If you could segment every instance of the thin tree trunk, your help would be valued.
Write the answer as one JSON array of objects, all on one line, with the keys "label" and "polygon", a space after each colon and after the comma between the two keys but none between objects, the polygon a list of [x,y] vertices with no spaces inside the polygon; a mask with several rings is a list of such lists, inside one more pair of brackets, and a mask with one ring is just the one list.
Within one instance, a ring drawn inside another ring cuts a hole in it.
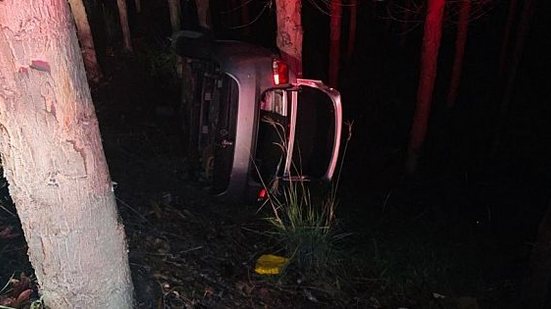
[{"label": "thin tree trunk", "polygon": [[505,25],[501,49],[499,61],[499,67],[498,76],[501,77],[506,71],[506,64],[507,66],[506,60],[508,55],[508,51],[510,46],[511,35],[513,24],[517,9],[517,0],[510,0],[510,3],[507,20]]},{"label": "thin tree trunk", "polygon": [[117,5],[119,13],[120,24],[121,26],[123,37],[123,46],[125,51],[132,52],[133,50],[130,30],[128,22],[128,18],[126,0],[117,0]]},{"label": "thin tree trunk", "polygon": [[457,96],[462,73],[465,48],[468,32],[469,21],[471,10],[471,0],[464,0],[460,3],[458,25],[455,49],[455,57],[453,66],[449,92],[448,90],[447,104],[450,108],[454,106]]},{"label": "thin tree trunk", "polygon": [[132,288],[124,230],[118,218],[114,193],[102,147],[98,125],[70,12],[66,0],[20,0],[16,1],[0,1],[0,81],[0,149],[5,175],[8,181],[10,194],[14,200],[28,247],[28,254],[36,276],[45,305],[49,308],[132,308]]},{"label": "thin tree trunk", "polygon": [[209,0],[197,0],[196,2],[198,18],[200,26],[205,29],[209,29],[211,28],[211,24],[209,10],[210,3],[209,5]]},{"label": "thin tree trunk", "polygon": [[81,46],[84,63],[89,80],[95,83],[99,82],[102,77],[101,69],[97,60],[92,33],[87,17],[85,7],[82,0],[69,0],[70,7],[75,21],[78,36]]},{"label": "thin tree trunk", "polygon": [[357,24],[357,22],[358,0],[350,0],[350,11],[349,30],[348,41],[347,56],[347,60],[350,61],[352,57],[355,47],[356,38]]},{"label": "thin tree trunk", "polygon": [[172,31],[172,33],[174,33],[178,32],[181,28],[181,19],[180,0],[168,0],[168,4],[170,19]]},{"label": "thin tree trunk", "polygon": [[547,211],[541,222],[539,228],[536,242],[532,251],[529,266],[529,271],[523,289],[523,308],[543,309],[551,307],[551,204],[550,202]]},{"label": "thin tree trunk", "polygon": [[409,0],[408,0],[404,2],[404,8],[403,19],[401,23],[400,40],[400,46],[405,47],[407,42],[407,33],[409,32],[410,20],[414,14],[413,13],[413,9]]},{"label": "thin tree trunk", "polygon": [[338,82],[340,55],[341,26],[342,18],[342,4],[341,0],[331,0],[330,15],[330,39],[329,62],[329,85],[333,87],[338,87]]},{"label": "thin tree trunk", "polygon": [[277,46],[281,53],[282,58],[287,62],[290,68],[298,77],[302,77],[302,55],[303,33],[301,18],[301,1],[276,0],[277,20]]},{"label": "thin tree trunk", "polygon": [[533,13],[535,4],[535,0],[526,0],[524,3],[523,9],[518,26],[515,44],[512,53],[504,91],[501,103],[499,108],[498,115],[496,133],[492,151],[493,154],[497,153],[501,141],[502,129],[509,111],[509,107],[513,91],[514,85],[519,65],[521,61],[524,49],[525,39],[529,31],[530,23]]},{"label": "thin tree trunk", "polygon": [[244,35],[250,35],[251,31],[251,27],[247,26],[251,23],[250,13],[249,8],[250,0],[241,0],[241,24],[243,31]]},{"label": "thin tree trunk", "polygon": [[416,108],[413,119],[410,135],[410,140],[408,148],[408,155],[406,165],[407,172],[412,173],[416,170],[418,157],[426,136],[432,100],[433,92],[437,71],[437,63],[442,31],[442,22],[445,4],[445,0],[428,0],[428,5],[426,18],[424,28],[424,33],[421,60],[421,64]]},{"label": "thin tree trunk", "polygon": [[140,14],[142,10],[141,7],[141,0],[135,0],[135,5],[136,13]]}]

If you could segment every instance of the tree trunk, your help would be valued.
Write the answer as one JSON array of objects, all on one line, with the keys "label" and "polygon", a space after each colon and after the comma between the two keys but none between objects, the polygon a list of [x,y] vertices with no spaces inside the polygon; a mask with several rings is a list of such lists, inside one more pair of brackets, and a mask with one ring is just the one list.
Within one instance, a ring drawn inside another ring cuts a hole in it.
[{"label": "tree trunk", "polygon": [[251,27],[249,25],[251,22],[249,6],[250,0],[241,0],[241,22],[242,30],[245,35],[250,35],[251,31]]},{"label": "tree trunk", "polygon": [[139,13],[137,14],[141,13],[141,0],[135,0],[135,5],[136,13]]},{"label": "tree trunk", "polygon": [[451,80],[447,100],[447,104],[450,108],[454,106],[457,96],[462,73],[464,55],[468,32],[469,21],[471,9],[471,0],[464,0],[460,3],[457,34],[455,48],[455,57],[452,72]]},{"label": "tree trunk", "polygon": [[338,87],[338,82],[340,55],[341,24],[342,20],[342,4],[341,0],[331,0],[330,15],[330,39],[329,62],[329,85],[333,87]]},{"label": "tree trunk", "polygon": [[506,71],[506,65],[507,65],[506,61],[510,45],[511,35],[512,28],[517,9],[517,0],[510,0],[510,4],[506,24],[504,30],[499,62],[499,69],[498,73],[499,73],[498,77],[501,77]]},{"label": "tree trunk", "polygon": [[89,80],[95,83],[99,82],[102,77],[101,69],[98,63],[91,29],[87,17],[85,7],[82,0],[69,0],[70,7],[75,21],[78,38],[80,42],[84,63]]},{"label": "tree trunk", "polygon": [[352,57],[355,47],[356,36],[357,24],[357,16],[358,4],[358,0],[350,0],[350,11],[349,30],[348,41],[347,56],[347,60],[350,61]]},{"label": "tree trunk", "polygon": [[445,0],[428,0],[427,13],[424,28],[424,32],[421,59],[420,77],[417,95],[417,104],[413,119],[410,135],[410,140],[408,148],[408,155],[406,165],[406,169],[408,173],[412,173],[416,170],[418,157],[427,132],[428,121],[431,107],[434,85],[437,72],[437,63],[442,31],[442,22],[445,4]]},{"label": "tree trunk", "polygon": [[413,5],[411,5],[410,1],[406,0],[403,5],[404,5],[403,19],[401,23],[400,38],[400,46],[405,47],[407,42],[407,34],[410,30],[409,27],[411,26],[410,21],[410,20],[414,14],[413,9]]},{"label": "tree trunk", "polygon": [[128,52],[132,52],[133,50],[130,31],[128,22],[128,18],[126,0],[117,0],[117,4],[119,15],[120,23],[122,31],[123,37],[123,46],[124,50]]},{"label": "tree trunk", "polygon": [[124,229],[119,221],[112,184],[102,147],[98,125],[84,70],[82,58],[67,2],[63,0],[19,0],[15,1],[0,1],[0,81],[0,148],[4,170],[28,246],[28,254],[38,282],[45,305],[50,308],[132,308],[132,288]]},{"label": "tree trunk", "polygon": [[172,33],[178,32],[181,28],[181,17],[180,0],[168,0],[168,6],[169,10]]},{"label": "tree trunk", "polygon": [[535,0],[525,0],[517,31],[515,44],[511,56],[510,64],[505,83],[503,96],[499,107],[496,131],[496,134],[493,146],[492,153],[496,154],[499,149],[499,145],[501,141],[502,129],[509,111],[509,107],[513,91],[514,85],[519,65],[521,61],[524,49],[525,39],[528,34],[530,26],[530,22],[533,14],[535,4]]},{"label": "tree trunk", "polygon": [[209,29],[211,28],[211,24],[209,16],[209,0],[197,0],[196,2],[199,25],[203,28],[205,29]]},{"label": "tree trunk", "polygon": [[301,1],[276,0],[277,30],[277,38],[276,40],[277,46],[281,53],[282,58],[287,62],[290,68],[298,77],[302,77],[302,55],[303,33],[301,18]]}]

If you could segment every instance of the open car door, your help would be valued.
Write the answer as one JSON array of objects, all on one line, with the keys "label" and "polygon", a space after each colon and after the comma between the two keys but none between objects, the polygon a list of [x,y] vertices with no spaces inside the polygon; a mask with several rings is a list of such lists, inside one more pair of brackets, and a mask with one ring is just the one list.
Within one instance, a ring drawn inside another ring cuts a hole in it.
[{"label": "open car door", "polygon": [[339,92],[317,80],[298,79],[291,87],[271,89],[265,92],[260,103],[260,119],[258,129],[255,157],[252,174],[263,187],[270,187],[279,181],[318,179],[324,181],[330,181],[335,173],[340,147],[342,124],[342,115],[341,98]]}]

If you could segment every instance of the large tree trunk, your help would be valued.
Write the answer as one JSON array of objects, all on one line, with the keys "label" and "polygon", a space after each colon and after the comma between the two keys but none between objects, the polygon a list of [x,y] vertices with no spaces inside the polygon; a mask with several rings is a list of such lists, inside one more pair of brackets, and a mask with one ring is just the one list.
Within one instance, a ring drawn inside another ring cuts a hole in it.
[{"label": "large tree trunk", "polygon": [[504,30],[499,62],[499,77],[506,72],[506,64],[507,66],[506,60],[508,55],[508,51],[510,47],[511,33],[514,19],[516,14],[517,8],[517,0],[510,0],[508,15]]},{"label": "large tree trunk", "polygon": [[457,96],[462,73],[464,55],[468,32],[469,20],[471,9],[471,0],[464,0],[460,3],[458,25],[455,49],[455,56],[449,90],[448,92],[447,103],[448,107],[452,107],[455,103]]},{"label": "large tree trunk", "polygon": [[445,4],[445,0],[428,0],[428,4],[426,18],[424,28],[424,33],[422,49],[420,75],[417,96],[417,102],[410,133],[410,140],[408,148],[408,155],[406,165],[407,172],[412,173],[416,170],[418,157],[426,135],[431,107],[433,91],[437,72],[437,63],[442,31],[442,23]]},{"label": "large tree trunk", "polygon": [[132,52],[133,50],[130,31],[128,20],[128,16],[127,9],[126,0],[117,0],[117,5],[119,14],[119,18],[123,36],[123,47],[125,51]]},{"label": "large tree trunk", "polygon": [[181,11],[180,0],[168,0],[168,6],[169,10],[172,33],[178,32],[181,28]]},{"label": "large tree trunk", "polygon": [[28,252],[45,304],[49,308],[132,308],[132,289],[124,230],[118,218],[113,190],[101,142],[98,125],[85,75],[82,58],[67,2],[63,0],[20,0],[16,1],[0,1],[0,81],[0,148],[4,170],[28,246]]},{"label": "large tree trunk", "polygon": [[357,22],[358,0],[350,0],[350,15],[348,37],[347,56],[347,60],[351,60],[355,47],[356,38],[357,24]]},{"label": "large tree trunk", "polygon": [[89,80],[95,83],[99,82],[102,77],[101,69],[97,60],[93,38],[90,26],[87,17],[85,7],[82,0],[69,0],[70,7],[75,21],[78,36],[81,46],[84,63]]},{"label": "large tree trunk", "polygon": [[301,18],[301,1],[299,0],[294,1],[280,0],[276,0],[277,20],[277,38],[276,40],[277,46],[281,53],[282,58],[286,61],[291,69],[298,77],[302,77],[302,55],[303,33]]},{"label": "large tree trunk", "polygon": [[333,87],[338,87],[338,81],[340,57],[341,24],[342,20],[342,4],[341,0],[331,0],[330,15],[330,38],[329,61],[329,85]]}]

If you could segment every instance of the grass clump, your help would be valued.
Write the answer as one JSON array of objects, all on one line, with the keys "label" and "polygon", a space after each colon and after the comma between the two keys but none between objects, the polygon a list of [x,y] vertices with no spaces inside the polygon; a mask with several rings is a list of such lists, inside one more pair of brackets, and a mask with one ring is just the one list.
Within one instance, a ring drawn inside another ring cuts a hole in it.
[{"label": "grass clump", "polygon": [[[337,195],[344,156],[351,137],[352,124],[348,124],[348,134],[336,179],[329,185],[312,182],[301,177],[290,177],[285,181],[280,182],[277,186],[277,191],[271,190],[265,202],[271,209],[271,214],[267,219],[273,228],[272,234],[282,245],[292,261],[300,270],[312,273],[324,273],[340,263],[341,255],[339,243],[347,234],[338,232],[337,225],[336,210],[339,203]],[[285,143],[281,143],[280,147],[284,150]]]}]

